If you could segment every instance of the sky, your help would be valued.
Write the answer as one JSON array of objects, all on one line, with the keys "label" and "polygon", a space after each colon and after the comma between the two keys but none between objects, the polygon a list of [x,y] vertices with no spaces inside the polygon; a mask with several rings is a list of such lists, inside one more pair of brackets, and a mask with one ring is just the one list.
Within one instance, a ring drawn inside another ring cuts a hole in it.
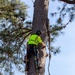
[{"label": "sky", "polygon": [[[59,47],[60,45],[61,52],[60,53],[56,55],[52,55],[50,66],[50,71],[51,75],[75,75],[75,57],[74,59],[75,55],[75,34],[74,36],[75,30],[75,23],[73,22],[71,23],[63,30],[64,34],[62,34],[57,38],[56,39],[55,44],[54,42],[54,46]],[[32,0],[20,0],[26,3],[29,7],[27,11],[28,11],[28,15],[30,16],[29,19],[32,20],[33,16],[33,4]],[[26,74],[17,71],[16,72],[15,70],[15,75],[17,75],[17,72],[18,72],[18,75],[24,75]],[[46,60],[46,69],[48,67],[48,63]],[[46,70],[45,75],[48,75],[48,71],[47,72]],[[50,7],[55,7],[55,5],[51,5]],[[53,8],[52,8],[48,11],[53,10]],[[48,59],[49,58],[45,59],[48,60]]]}]

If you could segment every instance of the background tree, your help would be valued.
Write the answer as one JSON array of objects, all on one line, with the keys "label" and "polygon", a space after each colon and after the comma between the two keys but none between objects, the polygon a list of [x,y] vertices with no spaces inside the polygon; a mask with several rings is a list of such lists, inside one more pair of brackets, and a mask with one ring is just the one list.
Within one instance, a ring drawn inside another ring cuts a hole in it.
[{"label": "background tree", "polygon": [[25,21],[27,17],[27,13],[26,10],[28,7],[23,3],[18,0],[12,0],[14,1],[10,0],[0,0],[0,75],[11,75],[15,74],[13,72],[13,65],[15,65],[19,70],[23,71],[25,70],[21,69],[23,66],[24,65],[23,60],[24,57],[23,57],[25,54],[25,38],[30,34],[31,28],[30,30],[31,26],[30,28],[29,26],[29,30],[28,27],[29,24],[26,24],[26,21]]}]

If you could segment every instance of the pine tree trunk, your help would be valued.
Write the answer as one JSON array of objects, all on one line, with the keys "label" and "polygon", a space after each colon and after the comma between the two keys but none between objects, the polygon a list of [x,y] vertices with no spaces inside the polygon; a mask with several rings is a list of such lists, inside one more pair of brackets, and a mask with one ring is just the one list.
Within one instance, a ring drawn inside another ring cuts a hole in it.
[{"label": "pine tree trunk", "polygon": [[[47,30],[46,25],[46,21],[48,14],[48,10],[49,0],[35,0],[34,7],[34,13],[33,18],[32,31],[33,33],[37,32],[35,31],[38,30],[38,29],[42,31],[42,36],[41,36],[44,43],[46,44],[47,38],[47,32],[46,34]],[[46,49],[40,49],[39,52],[39,56],[40,66],[41,66],[43,67],[39,70],[39,74],[41,75],[44,75],[45,69],[46,53]],[[33,55],[30,59],[30,65],[29,66],[30,68],[27,75],[37,75],[36,72],[36,70],[34,64],[34,57]]]}]

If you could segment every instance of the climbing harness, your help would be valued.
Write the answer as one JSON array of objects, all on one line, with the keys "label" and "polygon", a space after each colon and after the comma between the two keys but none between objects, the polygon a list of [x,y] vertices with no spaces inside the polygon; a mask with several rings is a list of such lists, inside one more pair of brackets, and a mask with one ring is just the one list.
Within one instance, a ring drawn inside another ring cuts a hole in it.
[{"label": "climbing harness", "polygon": [[39,53],[38,48],[35,48],[34,51],[35,54],[34,59],[35,67],[36,71],[36,75],[39,75]]},{"label": "climbing harness", "polygon": [[39,65],[39,52],[37,48],[35,48],[34,53],[35,53],[34,58],[35,65],[36,71],[38,69]]}]

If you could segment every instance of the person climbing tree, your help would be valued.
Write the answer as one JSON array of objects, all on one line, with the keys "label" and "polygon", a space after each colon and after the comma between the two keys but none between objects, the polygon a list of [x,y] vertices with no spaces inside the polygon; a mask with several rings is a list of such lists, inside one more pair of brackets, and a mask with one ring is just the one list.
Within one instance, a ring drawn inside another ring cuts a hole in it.
[{"label": "person climbing tree", "polygon": [[40,44],[42,48],[45,48],[47,46],[42,42],[41,35],[41,31],[39,30],[37,30],[36,33],[31,35],[27,43],[27,53],[25,57],[26,63],[26,71],[30,70],[29,69],[29,59],[33,54],[35,58],[35,68],[39,69],[40,67],[38,64],[38,57],[37,59],[38,53],[38,47]]}]

